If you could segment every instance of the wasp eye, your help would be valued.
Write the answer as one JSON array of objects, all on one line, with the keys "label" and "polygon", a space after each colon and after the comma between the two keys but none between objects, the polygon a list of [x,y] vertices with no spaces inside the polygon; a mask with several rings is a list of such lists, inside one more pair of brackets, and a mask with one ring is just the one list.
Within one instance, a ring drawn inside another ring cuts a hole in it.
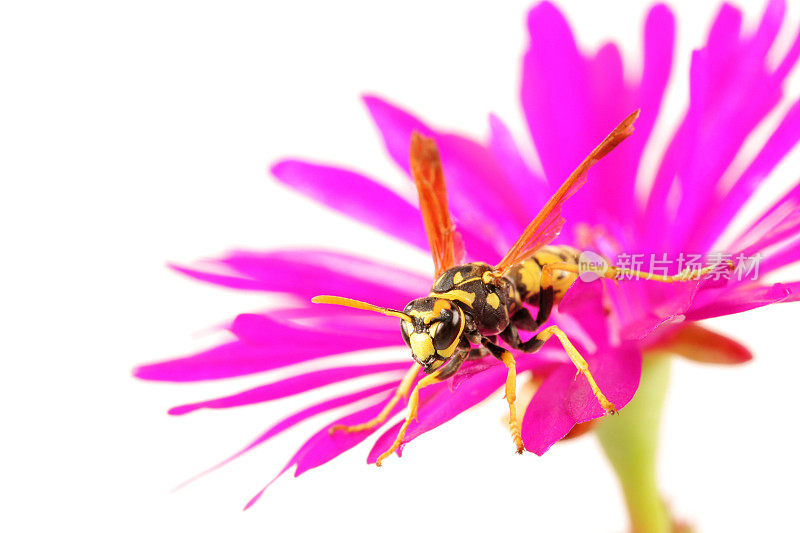
[{"label": "wasp eye", "polygon": [[406,328],[408,323],[402,320],[401,320],[400,324],[401,328],[401,335],[406,345],[410,347],[410,340],[408,332]]},{"label": "wasp eye", "polygon": [[435,350],[444,350],[454,343],[460,330],[460,322],[461,318],[460,313],[455,313],[445,309],[440,315],[440,321],[434,335],[433,342]]}]

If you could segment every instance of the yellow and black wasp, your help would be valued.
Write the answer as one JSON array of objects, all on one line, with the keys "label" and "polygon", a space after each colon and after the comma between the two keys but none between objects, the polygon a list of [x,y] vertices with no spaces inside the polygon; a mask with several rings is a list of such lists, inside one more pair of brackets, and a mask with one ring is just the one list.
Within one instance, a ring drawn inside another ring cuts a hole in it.
[{"label": "yellow and black wasp", "polygon": [[[535,332],[548,320],[552,309],[579,276],[579,252],[569,246],[548,246],[559,233],[565,221],[561,214],[562,204],[586,182],[588,169],[633,132],[633,124],[639,114],[638,110],[626,118],[596,147],[559,188],[499,263],[493,266],[480,262],[461,264],[465,250],[449,214],[444,174],[435,142],[415,132],[412,136],[410,150],[411,171],[418,191],[422,215],[435,266],[435,281],[428,296],[413,300],[401,311],[336,296],[316,296],[312,301],[374,311],[401,319],[401,334],[415,361],[390,401],[376,418],[356,426],[333,426],[332,431],[356,432],[369,429],[384,421],[401,398],[409,396],[407,417],[393,445],[377,459],[377,466],[400,446],[410,423],[416,416],[420,389],[453,376],[465,360],[492,355],[504,363],[508,370],[506,397],[509,407],[509,424],[518,454],[523,452],[523,444],[516,414],[516,367],[513,354],[498,344],[498,337],[513,349],[529,353],[537,351],[552,335],[557,337],[579,372],[585,377],[601,406],[610,414],[616,409],[597,386],[585,360],[558,326],[549,326],[526,341],[521,340],[519,330]],[[633,276],[666,282],[687,279],[685,275],[662,276],[610,266],[600,274],[613,280],[623,273]],[[427,375],[414,384],[420,365]],[[537,316],[533,316],[524,304],[538,307]]]}]

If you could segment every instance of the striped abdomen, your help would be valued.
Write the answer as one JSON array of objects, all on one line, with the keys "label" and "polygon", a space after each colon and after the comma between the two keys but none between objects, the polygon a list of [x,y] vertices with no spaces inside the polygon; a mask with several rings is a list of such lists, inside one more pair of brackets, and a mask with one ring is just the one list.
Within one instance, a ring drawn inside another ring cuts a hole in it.
[{"label": "striped abdomen", "polygon": [[[580,252],[572,247],[563,246],[546,246],[536,252],[529,258],[514,266],[506,273],[506,277],[514,282],[520,298],[523,302],[535,305],[539,305],[539,296],[543,266],[550,263],[563,263],[578,264]],[[577,274],[556,270],[553,282],[555,300],[557,303],[577,278]]]}]

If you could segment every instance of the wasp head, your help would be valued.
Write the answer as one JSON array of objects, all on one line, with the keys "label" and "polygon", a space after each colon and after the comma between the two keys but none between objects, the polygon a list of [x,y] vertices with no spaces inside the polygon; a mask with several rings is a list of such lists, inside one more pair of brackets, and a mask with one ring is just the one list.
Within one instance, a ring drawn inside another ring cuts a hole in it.
[{"label": "wasp head", "polygon": [[427,297],[410,301],[403,313],[411,317],[411,321],[401,320],[401,331],[404,341],[411,349],[413,359],[422,366],[426,373],[431,373],[442,365],[447,359],[451,357],[457,346],[464,328],[464,322],[463,311],[451,301],[434,297]]},{"label": "wasp head", "polygon": [[406,344],[411,348],[413,359],[422,366],[426,373],[430,373],[437,369],[455,352],[465,327],[465,319],[463,311],[453,302],[446,299],[431,297],[422,298],[411,301],[402,312],[356,300],[335,296],[321,295],[313,297],[311,302],[337,305],[376,312],[401,319],[401,333]]}]

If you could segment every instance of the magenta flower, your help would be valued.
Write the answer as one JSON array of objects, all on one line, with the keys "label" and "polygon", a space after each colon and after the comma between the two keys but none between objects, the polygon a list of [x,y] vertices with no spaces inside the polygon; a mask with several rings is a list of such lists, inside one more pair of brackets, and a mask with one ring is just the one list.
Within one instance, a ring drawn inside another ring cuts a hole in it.
[{"label": "magenta flower", "polygon": [[[501,119],[491,114],[489,139],[481,142],[436,130],[397,106],[371,95],[363,98],[392,159],[409,174],[409,141],[414,130],[434,139],[441,153],[451,209],[465,245],[468,260],[496,264],[576,164],[629,112],[642,109],[635,133],[589,173],[588,183],[568,201],[563,211],[567,224],[556,242],[593,249],[608,257],[635,256],[675,259],[664,268],[675,275],[686,255],[751,258],[761,256],[757,275],[665,285],[651,281],[575,282],[552,319],[572,338],[608,399],[621,409],[635,396],[642,371],[643,354],[667,351],[706,361],[733,363],[750,359],[749,351],[734,341],[705,330],[697,321],[800,298],[800,282],[765,284],[761,277],[800,259],[800,183],[736,236],[725,233],[733,217],[800,137],[800,101],[791,106],[748,167],[730,167],[745,139],[783,97],[782,83],[800,56],[800,34],[775,68],[765,59],[784,17],[784,2],[773,0],[753,35],[741,35],[741,13],[727,4],[721,8],[703,48],[692,54],[690,104],[661,159],[646,198],[635,193],[641,157],[657,117],[673,60],[674,19],[663,4],[651,9],[645,24],[642,74],[635,82],[623,78],[622,59],[616,46],[608,43],[596,53],[581,53],[563,16],[548,2],[532,8],[528,20],[531,42],[523,60],[522,104],[542,171],[531,170]],[[313,295],[336,294],[395,309],[428,293],[433,279],[347,253],[310,249],[260,253],[238,251],[202,265],[175,268],[186,275],[225,287],[286,295],[286,305],[263,314],[241,314],[228,326],[233,338],[225,344],[190,356],[138,367],[137,378],[181,382],[221,379],[276,370],[315,359],[320,367],[234,394],[174,407],[169,414],[182,415],[202,408],[223,409],[269,401],[362,376],[374,376],[373,385],[306,407],[275,423],[228,461],[306,419],[340,407],[359,405],[343,418],[329,420],[301,446],[279,475],[295,466],[295,477],[332,459],[380,431],[367,459],[371,463],[393,443],[402,422],[357,433],[329,433],[332,425],[364,423],[385,408],[411,361],[395,320],[351,309],[310,304]],[[354,171],[297,160],[283,160],[271,168],[279,181],[331,208],[419,248],[429,248],[416,202]],[[579,425],[605,413],[556,342],[539,353],[517,354],[517,371],[534,376],[540,385],[521,416],[524,448],[540,455]],[[507,368],[496,359],[468,361],[452,379],[421,390],[418,422],[410,425],[404,444],[439,426],[504,386]],[[373,364],[341,366],[328,356],[391,346],[400,347],[392,359]],[[405,405],[401,401],[391,413],[400,413]]]}]

